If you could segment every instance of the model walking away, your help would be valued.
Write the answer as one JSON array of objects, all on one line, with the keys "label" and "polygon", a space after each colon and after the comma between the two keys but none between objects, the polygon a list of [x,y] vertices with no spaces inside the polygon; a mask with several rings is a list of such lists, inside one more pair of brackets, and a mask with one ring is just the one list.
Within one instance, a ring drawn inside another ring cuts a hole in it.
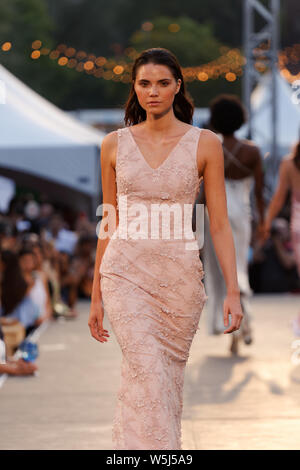
[{"label": "model walking away", "polygon": [[[250,197],[253,182],[258,216],[256,237],[257,235],[261,240],[264,220],[263,179],[262,161],[259,150],[252,141],[238,139],[234,133],[246,122],[246,112],[242,104],[237,96],[223,94],[215,98],[210,105],[210,127],[221,137],[224,154],[224,171],[228,216],[233,234],[237,261],[237,270],[238,280],[244,317],[241,329],[233,333],[230,348],[232,354],[237,355],[239,351],[239,344],[242,339],[247,346],[253,342],[253,335],[251,323],[250,302],[252,291],[249,284],[248,267],[248,257],[252,227],[252,219]],[[207,314],[209,334],[216,335],[223,333],[223,305],[226,294],[226,286],[220,265],[217,258],[212,239],[210,216],[206,208],[205,215],[204,267],[207,274],[205,281],[205,287],[208,295]]]}]

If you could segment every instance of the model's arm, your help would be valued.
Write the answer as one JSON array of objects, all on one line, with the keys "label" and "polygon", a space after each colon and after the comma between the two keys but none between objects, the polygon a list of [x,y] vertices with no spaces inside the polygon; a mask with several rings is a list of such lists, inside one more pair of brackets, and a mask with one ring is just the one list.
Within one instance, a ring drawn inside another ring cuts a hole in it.
[{"label": "model's arm", "polygon": [[229,323],[229,314],[231,314],[231,326],[223,333],[230,333],[235,330],[239,329],[243,317],[240,299],[236,267],[236,259],[233,236],[227,213],[227,204],[224,175],[224,158],[222,145],[218,137],[211,131],[205,130],[199,140],[198,152],[200,152],[200,157],[198,154],[198,161],[204,162],[204,172],[203,170],[205,196],[209,217],[211,234],[217,257],[219,261],[224,277],[227,289],[227,296],[224,302],[224,323],[227,327]]},{"label": "model's arm", "polygon": [[[102,142],[101,149],[101,176],[102,182],[103,204],[110,204],[111,211],[104,210],[99,229],[96,253],[93,283],[91,299],[91,309],[88,324],[90,328],[91,334],[95,339],[101,342],[106,342],[107,330],[103,330],[103,322],[104,312],[102,302],[102,298],[100,282],[100,275],[99,270],[104,253],[113,232],[112,228],[118,225],[116,178],[114,164],[116,155],[117,143],[117,132],[113,131],[105,136]],[[99,237],[103,232],[109,232],[106,238]],[[108,230],[103,230],[108,222]]]},{"label": "model's arm", "polygon": [[290,186],[289,177],[289,167],[288,169],[289,161],[287,160],[283,160],[280,165],[279,174],[279,179],[277,187],[269,205],[267,212],[265,223],[265,238],[268,238],[270,231],[272,221],[276,216],[282,208],[286,198],[288,190]]}]

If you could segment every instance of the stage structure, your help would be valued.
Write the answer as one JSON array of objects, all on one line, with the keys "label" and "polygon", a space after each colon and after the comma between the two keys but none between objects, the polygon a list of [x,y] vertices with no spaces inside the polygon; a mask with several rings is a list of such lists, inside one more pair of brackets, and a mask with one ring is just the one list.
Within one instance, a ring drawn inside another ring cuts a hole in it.
[{"label": "stage structure", "polygon": [[[252,139],[253,129],[253,111],[251,108],[251,96],[254,86],[261,81],[263,71],[270,70],[271,74],[271,98],[268,104],[271,108],[271,114],[272,142],[270,152],[271,161],[269,168],[272,174],[272,180],[276,179],[278,168],[278,157],[277,134],[278,117],[276,75],[278,72],[277,60],[278,62],[279,36],[279,18],[280,0],[268,0],[268,6],[266,6],[259,0],[243,0],[244,50],[246,61],[244,72],[243,89],[243,100],[248,112],[248,138]],[[257,26],[262,23],[266,23],[263,27],[257,31]]]}]

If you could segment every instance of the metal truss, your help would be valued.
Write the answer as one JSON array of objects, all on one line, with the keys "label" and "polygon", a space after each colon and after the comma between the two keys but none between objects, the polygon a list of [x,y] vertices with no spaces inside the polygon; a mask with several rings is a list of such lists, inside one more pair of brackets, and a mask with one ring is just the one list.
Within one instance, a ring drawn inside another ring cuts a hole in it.
[{"label": "metal truss", "polygon": [[[277,63],[278,59],[279,35],[279,28],[278,23],[280,4],[280,0],[267,0],[267,7],[258,0],[243,0],[244,50],[246,61],[244,72],[243,87],[243,101],[248,113],[248,138],[252,139],[253,129],[253,112],[251,108],[251,94],[255,85],[261,80],[262,74],[260,70],[270,69],[272,78],[271,83],[271,99],[269,105],[272,111],[270,114],[272,122],[271,123],[272,134],[271,157],[273,163],[272,167],[275,172],[275,169],[278,156],[277,141],[277,99],[276,76],[278,69]],[[255,13],[265,24],[261,30],[256,31],[255,22]]]}]

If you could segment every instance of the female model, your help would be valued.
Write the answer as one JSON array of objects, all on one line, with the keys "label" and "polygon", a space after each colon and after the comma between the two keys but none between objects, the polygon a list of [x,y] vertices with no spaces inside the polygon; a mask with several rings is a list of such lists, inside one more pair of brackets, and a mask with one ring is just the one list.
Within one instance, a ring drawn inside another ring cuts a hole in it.
[{"label": "female model", "polygon": [[[242,126],[246,119],[246,113],[238,97],[234,95],[220,95],[213,100],[210,106],[210,124],[212,129],[221,135],[225,160],[225,184],[228,214],[233,234],[237,261],[237,271],[239,288],[241,293],[241,300],[244,316],[243,323],[240,331],[233,333],[230,348],[232,354],[238,354],[239,341],[243,339],[246,345],[252,343],[252,334],[250,320],[251,316],[249,306],[252,291],[249,284],[248,271],[248,255],[251,236],[252,223],[250,196],[253,181],[255,185],[255,193],[259,219],[257,234],[261,237],[264,219],[263,182],[263,174],[262,163],[259,150],[252,141],[241,141],[235,136],[235,132]],[[204,267],[207,274],[205,281],[205,287],[208,295],[207,310],[209,333],[217,335],[223,332],[223,304],[226,293],[226,287],[210,235],[210,217],[206,210],[205,217]]]},{"label": "female model", "polygon": [[[207,201],[211,218],[211,227],[216,250],[226,280],[227,294],[224,306],[224,320],[227,334],[240,328],[243,314],[240,303],[233,239],[226,208],[222,146],[217,137],[209,130],[201,130],[191,125],[193,106],[187,97],[181,69],[175,56],[168,49],[154,48],[143,51],[133,64],[131,88],[125,111],[125,127],[110,133],[103,140],[101,152],[103,199],[109,206],[107,221],[117,227],[108,239],[98,241],[89,325],[93,337],[100,342],[107,342],[108,331],[103,328],[103,318],[105,310],[122,351],[122,374],[113,426],[113,443],[116,449],[181,449],[181,426],[184,374],[191,344],[207,297],[202,281],[204,273],[198,249],[189,249],[191,240],[186,233],[180,238],[178,234],[180,223],[174,224],[168,239],[165,233],[166,224],[164,216],[162,227],[164,234],[157,236],[157,208],[164,205],[165,213],[169,208],[177,221],[185,206],[192,208],[199,190],[200,178],[204,178]],[[192,210],[189,210],[188,223],[192,229]],[[136,227],[142,228],[141,232],[133,233]],[[100,227],[103,236],[104,218]],[[113,220],[115,211],[117,223]]]},{"label": "female model", "polygon": [[[283,207],[289,189],[291,192],[291,218],[290,222],[291,236],[292,243],[297,265],[297,271],[300,278],[300,140],[295,147],[291,155],[287,155],[281,162],[279,172],[279,178],[277,188],[268,207],[264,229],[264,239],[269,239],[272,221]],[[294,330],[296,335],[300,337],[300,310],[298,315],[294,322]]]}]

